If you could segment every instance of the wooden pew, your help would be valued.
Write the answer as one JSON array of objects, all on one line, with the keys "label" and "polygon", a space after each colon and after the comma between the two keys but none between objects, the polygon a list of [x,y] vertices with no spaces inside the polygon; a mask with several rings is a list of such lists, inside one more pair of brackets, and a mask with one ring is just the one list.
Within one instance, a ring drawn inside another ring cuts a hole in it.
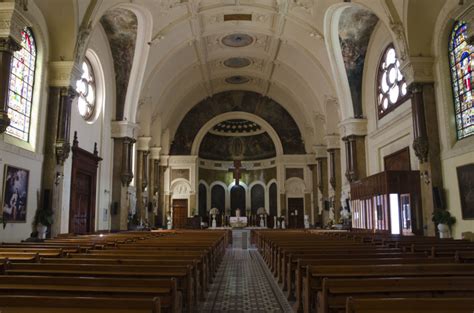
[{"label": "wooden pew", "polygon": [[66,297],[50,296],[46,297],[38,296],[17,296],[7,295],[9,296],[0,295],[0,311],[3,313],[62,313],[66,312],[71,313],[161,313],[160,298],[146,299],[124,299],[97,297]]},{"label": "wooden pew", "polygon": [[136,298],[141,299],[152,299],[156,297],[160,298],[162,312],[181,313],[181,297],[177,290],[177,284],[175,279],[137,279],[125,278],[121,279],[115,278],[72,277],[37,276],[3,275],[0,281],[0,295],[61,296],[96,297],[110,297],[120,299]]},{"label": "wooden pew", "polygon": [[348,279],[324,278],[322,286],[322,290],[318,292],[317,299],[317,313],[340,313],[345,312],[346,301],[348,297],[361,298],[401,298],[417,298],[421,297],[436,298],[444,297],[449,298],[451,297],[474,298],[474,276],[469,277],[403,277],[381,278]]},{"label": "wooden pew", "polygon": [[373,299],[348,297],[346,304],[346,313],[378,313],[382,312],[387,313],[470,313],[474,312],[474,298],[383,298]]},{"label": "wooden pew", "polygon": [[157,265],[151,266],[129,265],[74,264],[46,264],[42,263],[28,264],[18,264],[12,263],[5,266],[3,274],[8,275],[56,276],[77,277],[100,277],[123,278],[131,278],[138,279],[143,278],[166,279],[176,278],[178,290],[182,292],[186,307],[188,311],[196,302],[194,297],[196,289],[194,285],[194,280],[192,276],[192,271],[190,266],[161,266]]},{"label": "wooden pew", "polygon": [[345,278],[343,279],[370,278],[375,277],[379,278],[402,277],[439,277],[452,276],[461,277],[463,276],[472,278],[474,283],[474,265],[468,264],[388,264],[384,265],[354,265],[350,266],[342,265],[308,266],[303,281],[303,307],[305,312],[309,312],[313,304],[316,294],[321,291],[324,279],[329,278]]}]

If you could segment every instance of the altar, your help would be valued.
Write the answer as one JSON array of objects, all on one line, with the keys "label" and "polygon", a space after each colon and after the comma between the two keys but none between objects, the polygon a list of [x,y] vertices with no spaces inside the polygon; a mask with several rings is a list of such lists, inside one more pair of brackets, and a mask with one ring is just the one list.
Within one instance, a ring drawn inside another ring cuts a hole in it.
[{"label": "altar", "polygon": [[243,216],[236,216],[234,217],[230,217],[229,219],[229,223],[232,228],[242,228],[247,226],[248,224],[248,222],[247,217]]}]

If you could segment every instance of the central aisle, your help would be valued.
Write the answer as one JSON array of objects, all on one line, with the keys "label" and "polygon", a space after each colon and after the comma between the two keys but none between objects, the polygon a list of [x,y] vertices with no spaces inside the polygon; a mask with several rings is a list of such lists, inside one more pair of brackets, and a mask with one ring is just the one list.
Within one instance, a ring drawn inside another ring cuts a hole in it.
[{"label": "central aisle", "polygon": [[248,250],[236,248],[232,248],[227,250],[226,254],[208,294],[207,298],[203,306],[199,312],[207,313],[216,312],[239,313],[289,313],[293,312],[289,304],[276,283],[273,277],[257,250],[253,249]]}]

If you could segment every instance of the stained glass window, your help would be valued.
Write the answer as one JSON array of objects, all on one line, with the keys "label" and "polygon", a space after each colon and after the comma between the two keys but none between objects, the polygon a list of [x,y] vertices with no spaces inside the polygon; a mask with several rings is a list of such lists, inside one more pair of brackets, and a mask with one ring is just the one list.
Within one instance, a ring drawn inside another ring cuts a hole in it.
[{"label": "stained glass window", "polygon": [[408,96],[407,85],[403,76],[400,70],[400,63],[397,57],[395,48],[391,43],[386,49],[383,55],[379,66],[377,94],[378,112],[378,117],[381,118],[406,100]]},{"label": "stained glass window", "polygon": [[9,86],[8,115],[11,120],[10,125],[5,132],[24,141],[29,141],[29,135],[31,119],[31,112],[36,61],[36,47],[34,37],[30,28],[25,28],[21,33],[22,38],[21,49],[13,54],[11,69]]},{"label": "stained glass window", "polygon": [[449,54],[453,92],[455,108],[455,114],[457,138],[461,139],[474,134],[474,118],[473,93],[472,89],[473,83],[474,53],[474,46],[467,44],[467,23],[460,21],[455,24],[452,32],[449,47]]},{"label": "stained glass window", "polygon": [[76,90],[79,94],[78,101],[78,107],[80,115],[86,120],[89,120],[93,117],[96,103],[96,98],[95,93],[96,89],[94,75],[93,70],[88,60],[86,58],[82,65],[82,69],[83,73],[81,77],[76,84]]}]

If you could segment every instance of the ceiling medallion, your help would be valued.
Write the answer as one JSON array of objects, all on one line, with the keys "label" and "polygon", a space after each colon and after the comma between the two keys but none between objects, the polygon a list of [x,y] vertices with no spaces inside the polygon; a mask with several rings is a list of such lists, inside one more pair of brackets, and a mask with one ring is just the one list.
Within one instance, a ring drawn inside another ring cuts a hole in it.
[{"label": "ceiling medallion", "polygon": [[232,57],[234,58],[230,58],[224,61],[224,65],[227,67],[234,68],[242,68],[247,66],[251,64],[251,63],[250,59],[242,57]]},{"label": "ceiling medallion", "polygon": [[244,76],[236,75],[237,76],[232,76],[225,79],[226,83],[231,84],[243,84],[249,82],[250,80],[249,78]]},{"label": "ceiling medallion", "polygon": [[253,43],[254,39],[250,36],[246,34],[242,34],[239,33],[235,34],[231,34],[226,36],[222,39],[222,43],[227,46],[230,47],[244,47],[249,45]]}]

